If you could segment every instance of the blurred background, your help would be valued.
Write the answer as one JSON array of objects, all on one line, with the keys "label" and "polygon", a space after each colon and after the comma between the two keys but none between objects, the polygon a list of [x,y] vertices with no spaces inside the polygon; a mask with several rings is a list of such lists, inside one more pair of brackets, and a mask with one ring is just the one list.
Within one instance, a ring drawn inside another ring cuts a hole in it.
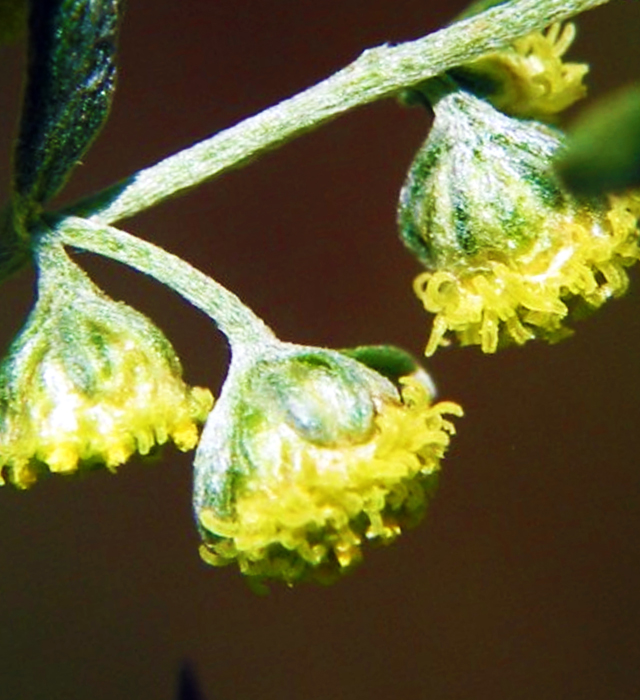
[{"label": "blurred background", "polygon": [[[167,448],[160,463],[130,462],[115,476],[101,471],[76,480],[48,479],[27,492],[0,490],[0,699],[27,700],[173,700],[180,666],[188,661],[207,700],[368,700],[384,698],[527,700],[556,699],[608,700],[640,697],[640,429],[640,279],[636,269],[629,294],[580,324],[574,338],[554,347],[536,343],[484,357],[475,349],[442,349],[429,363],[443,398],[458,400],[467,410],[444,466],[440,490],[424,522],[389,548],[372,550],[355,573],[332,587],[273,588],[269,596],[256,597],[234,569],[208,569],[199,559],[190,503],[192,455]],[[421,355],[430,322],[410,288],[419,267],[396,239],[395,204],[408,164],[427,133],[429,116],[387,100],[353,112],[239,170],[121,224],[123,228],[167,247],[233,289],[286,340],[337,347],[392,342]],[[130,1],[121,34],[119,86],[109,122],[67,187],[60,205],[84,196],[303,89],[355,59],[367,47],[417,38],[449,21],[466,3],[406,0],[251,1]],[[116,264],[85,254],[78,258],[103,289],[150,315],[175,344],[190,382],[219,390],[228,358],[225,342],[207,319],[160,285]],[[593,62],[589,82],[592,97],[638,78],[639,3],[617,1],[582,16],[572,58]],[[11,148],[19,107],[24,44],[0,48],[0,186],[5,197],[9,189]],[[4,350],[23,321],[33,298],[33,274],[27,270],[3,285],[0,304],[0,346]]]}]

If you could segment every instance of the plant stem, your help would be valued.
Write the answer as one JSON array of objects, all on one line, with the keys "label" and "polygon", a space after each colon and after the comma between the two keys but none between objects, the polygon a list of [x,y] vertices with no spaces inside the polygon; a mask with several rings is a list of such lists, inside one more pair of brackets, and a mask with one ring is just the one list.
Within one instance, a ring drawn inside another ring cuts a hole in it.
[{"label": "plant stem", "polygon": [[221,285],[182,259],[149,242],[116,228],[75,217],[65,217],[53,222],[53,236],[63,244],[87,250],[113,259],[128,265],[154,278],[172,289],[210,317],[227,337],[235,353],[243,347],[253,347],[257,344],[273,342],[275,337],[271,330],[236,296]]},{"label": "plant stem", "polygon": [[602,4],[609,0],[513,0],[420,39],[391,47],[384,46],[367,50],[354,62],[319,84],[191,147],[181,151],[95,195],[76,204],[66,212],[107,224],[132,216],[170,197],[178,194],[230,169],[240,167],[258,155],[282,144],[355,107],[389,96],[488,52],[501,48],[518,37]]}]

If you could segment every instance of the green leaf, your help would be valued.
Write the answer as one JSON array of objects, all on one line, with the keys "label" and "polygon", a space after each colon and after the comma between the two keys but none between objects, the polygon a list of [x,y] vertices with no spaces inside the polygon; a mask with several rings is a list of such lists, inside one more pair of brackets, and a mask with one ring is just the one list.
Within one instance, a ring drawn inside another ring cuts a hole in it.
[{"label": "green leaf", "polygon": [[569,135],[567,150],[556,164],[559,173],[568,188],[578,194],[596,195],[640,186],[640,85],[636,84],[611,95],[605,96],[581,118]]},{"label": "green leaf", "polygon": [[395,346],[387,345],[371,345],[339,350],[342,354],[358,361],[394,382],[403,376],[412,374],[421,368],[419,362],[408,352]]},{"label": "green leaf", "polygon": [[107,117],[115,84],[115,55],[118,17],[122,0],[32,0],[30,5],[29,28],[29,57],[28,76],[15,160],[15,186],[20,214],[48,201],[59,192],[71,171],[91,144]]}]

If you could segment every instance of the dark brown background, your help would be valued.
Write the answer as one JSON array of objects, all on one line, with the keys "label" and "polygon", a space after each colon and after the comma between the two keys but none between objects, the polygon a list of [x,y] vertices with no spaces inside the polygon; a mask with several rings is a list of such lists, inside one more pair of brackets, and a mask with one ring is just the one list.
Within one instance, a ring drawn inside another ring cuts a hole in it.
[{"label": "dark brown background", "polygon": [[[374,551],[355,574],[331,588],[274,589],[266,599],[253,595],[235,571],[208,569],[200,562],[190,508],[191,457],[169,449],[159,465],[128,464],[117,477],[101,472],[79,480],[50,479],[28,492],[0,491],[0,698],[46,700],[171,699],[181,660],[193,661],[209,700],[368,700],[382,698],[529,700],[574,698],[606,700],[640,697],[640,465],[640,286],[637,272],[630,293],[582,324],[575,338],[556,347],[535,344],[487,358],[473,349],[441,351],[430,363],[444,397],[459,400],[467,410],[443,472],[442,487],[424,523],[390,548]],[[426,132],[426,116],[389,101],[358,110],[245,168],[125,223],[125,227],[178,253],[235,290],[287,340],[339,347],[391,341],[419,354],[427,336],[428,320],[409,288],[418,267],[395,239],[394,208],[403,173]],[[465,3],[385,0],[260,1],[131,0],[122,34],[120,83],[110,123],[69,184],[65,202],[95,190],[308,86],[355,58],[367,46],[416,38],[444,23]],[[125,299],[152,316],[173,341],[183,359],[189,381],[219,388],[226,362],[225,345],[207,320],[160,286],[116,265],[85,256],[81,261],[114,297]],[[573,55],[594,61],[590,81],[595,95],[637,77],[640,5],[626,0],[584,15]],[[0,50],[0,158],[8,164],[18,105],[22,46]],[[1,289],[0,340],[4,348],[21,323],[32,296],[32,275],[26,271]],[[0,184],[6,194],[10,170],[3,166]]]}]

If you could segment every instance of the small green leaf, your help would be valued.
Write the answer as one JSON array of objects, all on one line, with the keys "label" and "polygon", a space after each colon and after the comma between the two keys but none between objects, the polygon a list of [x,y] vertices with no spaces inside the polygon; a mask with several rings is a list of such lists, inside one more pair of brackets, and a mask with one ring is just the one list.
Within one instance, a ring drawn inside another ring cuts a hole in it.
[{"label": "small green leaf", "polygon": [[71,171],[91,144],[107,117],[115,84],[115,56],[118,16],[122,0],[31,0],[29,21],[29,56],[28,77],[15,160],[15,188],[18,199],[19,216],[24,216],[34,205],[43,204],[59,192]]},{"label": "small green leaf", "polygon": [[640,186],[640,85],[633,85],[613,95],[607,95],[583,116],[569,135],[568,147],[556,164],[558,171],[568,188],[577,193],[591,196]]},{"label": "small green leaf", "polygon": [[371,345],[339,350],[342,354],[358,361],[394,382],[403,376],[412,374],[421,368],[419,362],[408,352],[395,346],[387,345]]}]

